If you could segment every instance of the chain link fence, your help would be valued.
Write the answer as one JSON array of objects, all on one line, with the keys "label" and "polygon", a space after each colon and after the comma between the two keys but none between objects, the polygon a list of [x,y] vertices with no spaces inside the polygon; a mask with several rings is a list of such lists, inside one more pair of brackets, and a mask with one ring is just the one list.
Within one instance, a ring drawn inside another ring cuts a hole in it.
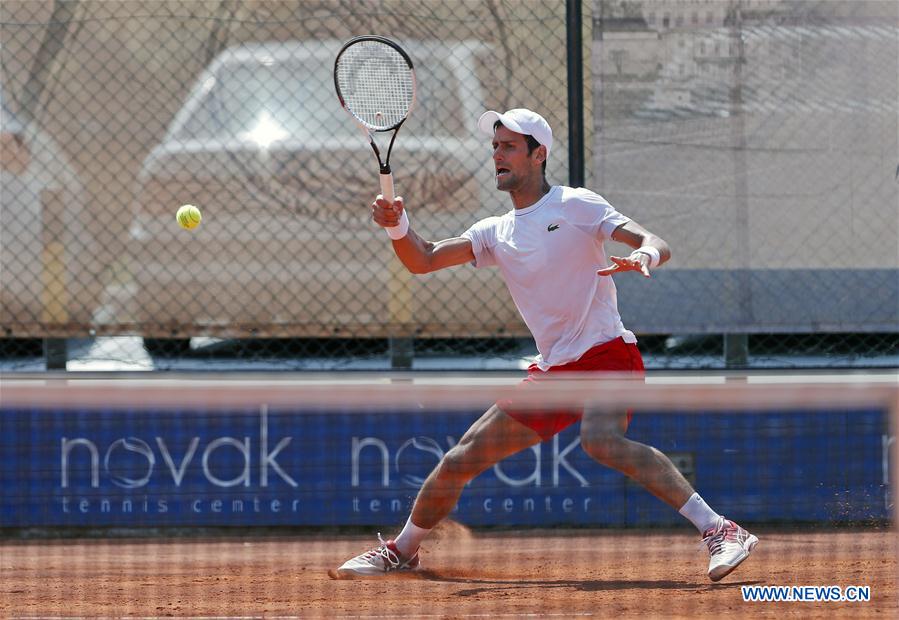
[{"label": "chain link fence", "polygon": [[[399,366],[509,368],[536,350],[498,274],[468,266],[413,278],[401,268],[383,234],[369,221],[368,205],[378,188],[374,159],[362,135],[336,102],[330,68],[342,42],[354,35],[376,33],[398,39],[414,58],[419,86],[416,108],[399,135],[391,163],[417,232],[432,239],[456,236],[482,217],[509,210],[508,196],[495,190],[488,142],[476,133],[475,120],[485,110],[528,107],[542,112],[553,127],[556,141],[546,174],[553,184],[581,178],[621,210],[671,242],[675,258],[649,282],[617,278],[623,320],[639,336],[650,366],[705,368],[758,365],[895,365],[899,350],[897,82],[899,11],[893,2],[681,1],[587,1],[580,3],[582,49],[569,50],[573,4],[554,0],[121,2],[8,0],[0,4],[2,128],[2,237],[0,341],[5,368],[30,368],[34,357],[77,359],[82,354],[140,368],[180,368],[184,360],[238,364],[269,360],[279,368]],[[186,202],[201,207],[204,222],[193,232],[178,228],[174,212]],[[582,62],[583,108],[569,109],[568,68]],[[569,129],[583,126],[574,141],[585,149],[570,156]]]}]

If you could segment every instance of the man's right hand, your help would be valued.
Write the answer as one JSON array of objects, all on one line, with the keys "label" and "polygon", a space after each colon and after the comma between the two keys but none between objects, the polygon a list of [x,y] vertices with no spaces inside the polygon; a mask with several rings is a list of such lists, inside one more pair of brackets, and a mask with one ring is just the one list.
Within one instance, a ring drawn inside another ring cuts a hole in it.
[{"label": "man's right hand", "polygon": [[385,228],[398,226],[404,209],[403,198],[398,196],[392,204],[384,199],[382,195],[379,194],[371,205],[372,220],[380,226]]}]

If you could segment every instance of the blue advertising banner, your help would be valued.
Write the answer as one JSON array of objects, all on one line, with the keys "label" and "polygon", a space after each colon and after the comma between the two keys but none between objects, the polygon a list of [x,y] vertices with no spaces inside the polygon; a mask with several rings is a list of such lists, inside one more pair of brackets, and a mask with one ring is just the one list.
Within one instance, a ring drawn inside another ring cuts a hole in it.
[{"label": "blue advertising banner", "polygon": [[[7,527],[51,526],[386,525],[403,523],[421,483],[443,454],[455,445],[480,412],[419,412],[271,410],[263,406],[252,410],[0,410],[0,525]],[[887,416],[882,410],[683,414],[637,413],[627,436],[665,451],[715,509],[744,522],[835,522],[890,518]],[[682,522],[681,515],[618,473],[602,467],[581,451],[577,424],[552,439],[490,468],[466,487],[453,518],[470,525],[546,526],[550,525],[607,526],[664,525]]]}]

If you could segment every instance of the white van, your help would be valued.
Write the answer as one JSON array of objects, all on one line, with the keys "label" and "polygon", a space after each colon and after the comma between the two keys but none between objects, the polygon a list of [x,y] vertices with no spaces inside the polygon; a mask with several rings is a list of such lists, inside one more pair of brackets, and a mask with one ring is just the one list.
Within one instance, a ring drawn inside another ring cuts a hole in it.
[{"label": "white van", "polygon": [[[199,334],[227,337],[294,337],[485,336],[527,334],[499,277],[466,267],[413,279],[399,267],[387,237],[370,219],[369,204],[379,191],[377,162],[361,130],[337,103],[331,70],[342,41],[245,44],[223,51],[199,77],[161,143],[147,157],[140,172],[131,228],[132,272],[138,286],[138,322],[147,338],[184,338]],[[398,194],[404,196],[413,225],[423,236],[437,238],[458,235],[478,219],[508,210],[508,198],[494,188],[489,141],[477,133],[476,120],[486,107],[475,60],[486,49],[482,43],[403,42],[415,64],[418,87],[416,105],[398,136],[391,160]],[[201,207],[204,223],[192,232],[177,227],[174,212],[185,202]]]}]

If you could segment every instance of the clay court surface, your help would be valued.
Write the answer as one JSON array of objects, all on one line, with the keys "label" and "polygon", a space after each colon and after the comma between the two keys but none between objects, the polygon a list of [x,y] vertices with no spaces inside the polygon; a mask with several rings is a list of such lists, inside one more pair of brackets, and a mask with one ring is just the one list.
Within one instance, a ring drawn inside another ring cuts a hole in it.
[{"label": "clay court surface", "polygon": [[[688,528],[667,532],[572,531],[472,532],[452,523],[434,536],[422,550],[423,573],[375,580],[332,580],[327,571],[371,544],[375,536],[318,535],[188,538],[41,540],[3,541],[0,611],[4,617],[199,616],[370,618],[420,617],[424,618],[609,617],[715,617],[728,616],[812,618],[887,618],[899,615],[896,532],[888,528],[803,532],[754,527],[761,540],[752,557],[724,581],[713,585],[705,575],[707,557]],[[739,585],[868,585],[871,591],[871,602],[837,603],[809,602],[743,603]]]}]

